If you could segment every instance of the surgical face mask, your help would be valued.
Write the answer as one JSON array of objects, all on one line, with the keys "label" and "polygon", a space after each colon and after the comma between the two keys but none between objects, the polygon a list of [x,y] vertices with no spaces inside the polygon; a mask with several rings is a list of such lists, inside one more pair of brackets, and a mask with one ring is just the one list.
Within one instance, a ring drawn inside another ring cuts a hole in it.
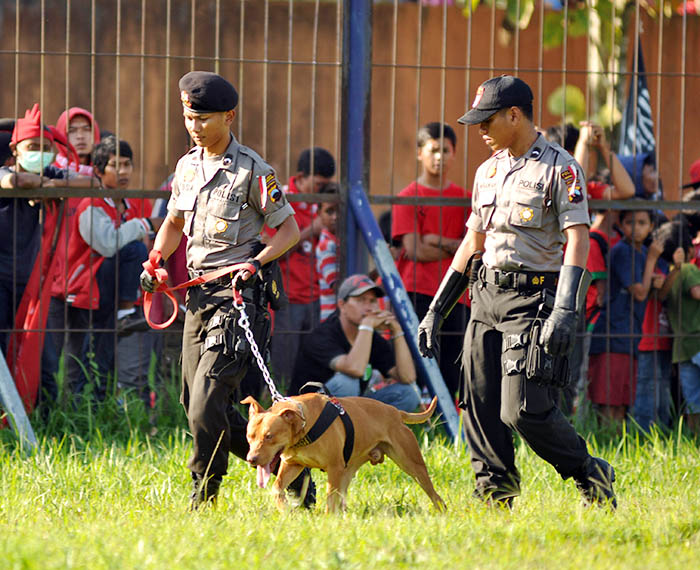
[{"label": "surgical face mask", "polygon": [[53,152],[31,151],[23,151],[18,154],[17,161],[22,168],[27,171],[38,174],[43,173],[44,169],[54,161],[55,154]]}]

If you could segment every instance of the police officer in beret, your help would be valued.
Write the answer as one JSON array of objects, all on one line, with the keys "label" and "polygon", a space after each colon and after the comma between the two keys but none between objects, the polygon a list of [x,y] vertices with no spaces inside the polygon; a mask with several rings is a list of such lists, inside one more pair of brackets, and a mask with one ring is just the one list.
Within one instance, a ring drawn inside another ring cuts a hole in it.
[{"label": "police officer in beret", "polygon": [[[187,265],[190,279],[239,262],[247,262],[248,269],[190,288],[187,293],[182,355],[182,398],[193,439],[193,452],[188,464],[194,483],[192,502],[194,508],[216,497],[222,477],[227,471],[229,451],[244,459],[248,450],[245,434],[246,422],[229,401],[251,362],[251,349],[238,322],[238,313],[233,307],[232,280],[241,287],[247,313],[262,353],[269,338],[269,318],[263,283],[266,267],[298,241],[299,233],[293,210],[278,187],[274,171],[256,152],[240,144],[230,131],[238,99],[237,91],[226,79],[214,73],[194,71],[182,76],[179,85],[185,126],[196,146],[179,160],[173,181],[167,216],[156,237],[150,259],[167,260],[177,247],[184,233],[187,238]],[[145,270],[140,280],[145,291],[154,291],[158,279]],[[278,230],[265,246],[260,240],[263,224]]]},{"label": "police officer in beret", "polygon": [[617,506],[613,490],[614,470],[605,460],[590,456],[585,443],[557,407],[556,387],[567,381],[566,359],[574,344],[577,316],[587,288],[588,216],[584,178],[580,167],[566,151],[540,136],[532,123],[532,91],[524,81],[505,75],[487,80],[478,89],[471,108],[458,122],[478,126],[481,137],[494,153],[476,171],[470,215],[465,236],[427,314],[419,326],[419,344],[423,356],[434,356],[438,348],[436,336],[441,324],[469,284],[472,301],[471,316],[465,335],[463,361],[465,376],[461,399],[476,485],[475,495],[492,505],[510,506],[520,490],[520,476],[514,461],[513,430],[538,454],[552,465],[563,479],[573,478],[586,504]]}]

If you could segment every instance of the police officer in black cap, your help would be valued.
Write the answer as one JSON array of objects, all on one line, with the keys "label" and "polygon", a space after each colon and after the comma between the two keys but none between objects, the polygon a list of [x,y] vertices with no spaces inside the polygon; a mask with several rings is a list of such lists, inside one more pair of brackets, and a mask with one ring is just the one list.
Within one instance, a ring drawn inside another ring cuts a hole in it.
[{"label": "police officer in black cap", "polygon": [[[193,439],[193,453],[188,463],[194,481],[193,508],[215,498],[221,481],[227,470],[229,451],[244,459],[248,450],[245,434],[246,422],[230,402],[231,394],[237,389],[251,362],[251,349],[238,323],[238,312],[233,308],[232,281],[241,288],[246,310],[260,350],[264,354],[269,337],[268,290],[265,286],[268,265],[297,242],[299,234],[293,210],[278,187],[274,171],[256,152],[240,144],[230,132],[238,99],[237,91],[225,78],[213,73],[195,70],[180,78],[179,86],[185,126],[196,146],[178,161],[167,216],[158,233],[149,259],[154,264],[169,257],[177,247],[183,234],[187,235],[187,266],[191,279],[235,263],[247,262],[244,270],[188,289],[182,353],[182,398]],[[152,292],[159,282],[152,272],[145,270],[141,277],[142,287]],[[261,241],[262,224],[278,230],[265,246]]]},{"label": "police officer in black cap", "polygon": [[479,126],[479,134],[494,153],[476,171],[467,235],[462,242],[428,312],[419,327],[419,346],[424,356],[433,356],[437,350],[437,330],[471,281],[471,316],[465,336],[463,362],[465,378],[460,404],[465,410],[466,433],[476,478],[475,495],[491,504],[509,506],[520,491],[520,477],[514,461],[513,430],[541,457],[550,463],[564,479],[572,477],[583,496],[584,504],[617,505],[613,490],[614,470],[605,460],[589,455],[586,444],[556,406],[556,389],[568,381],[567,356],[574,345],[577,316],[586,294],[589,220],[582,169],[566,151],[539,135],[532,122],[532,93],[529,86],[518,78],[506,75],[490,79],[479,87],[471,109],[458,122]]}]

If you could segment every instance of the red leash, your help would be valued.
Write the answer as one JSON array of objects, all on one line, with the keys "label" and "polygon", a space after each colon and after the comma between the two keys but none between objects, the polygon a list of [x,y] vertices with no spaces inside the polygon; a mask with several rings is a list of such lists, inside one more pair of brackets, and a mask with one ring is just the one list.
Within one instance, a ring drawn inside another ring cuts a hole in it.
[{"label": "red leash", "polygon": [[[144,291],[144,312],[146,320],[150,327],[156,329],[165,329],[175,321],[178,311],[178,303],[174,291],[202,284],[230,274],[232,278],[232,289],[234,301],[238,303],[242,303],[242,296],[239,290],[235,287],[234,274],[242,270],[248,270],[253,276],[256,272],[256,268],[253,264],[245,262],[235,264],[218,269],[189,280],[174,287],[168,287],[166,283],[168,278],[168,274],[165,268],[160,267],[162,256],[160,251],[152,250],[147,261],[143,263],[143,267],[147,270],[149,274],[156,277],[159,283],[157,288],[153,293]],[[163,323],[155,323],[150,320],[150,312],[154,293],[162,293],[169,298],[173,306],[173,311],[170,317]]]}]

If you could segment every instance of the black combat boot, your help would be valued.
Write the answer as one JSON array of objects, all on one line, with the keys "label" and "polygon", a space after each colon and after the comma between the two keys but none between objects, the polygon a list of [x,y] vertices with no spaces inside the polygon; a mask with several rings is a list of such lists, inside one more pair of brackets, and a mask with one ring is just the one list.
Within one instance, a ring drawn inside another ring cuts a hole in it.
[{"label": "black combat boot", "polygon": [[588,507],[593,505],[602,506],[608,506],[613,509],[616,509],[617,503],[613,487],[613,483],[615,480],[615,472],[612,466],[602,458],[590,457],[578,473],[573,476],[577,488],[582,495],[584,506]]},{"label": "black combat boot", "polygon": [[215,506],[218,492],[222,479],[218,476],[209,476],[205,482],[202,475],[192,472],[193,486],[193,491],[191,495],[191,510],[198,510],[199,508],[208,504]]},{"label": "black combat boot", "polygon": [[[300,496],[306,485],[306,492],[300,505],[307,509],[312,509],[316,503],[316,487],[312,478],[311,473],[309,468],[305,468],[296,479],[288,486],[287,490],[292,498],[300,501]],[[308,479],[308,485],[306,482]]]}]

